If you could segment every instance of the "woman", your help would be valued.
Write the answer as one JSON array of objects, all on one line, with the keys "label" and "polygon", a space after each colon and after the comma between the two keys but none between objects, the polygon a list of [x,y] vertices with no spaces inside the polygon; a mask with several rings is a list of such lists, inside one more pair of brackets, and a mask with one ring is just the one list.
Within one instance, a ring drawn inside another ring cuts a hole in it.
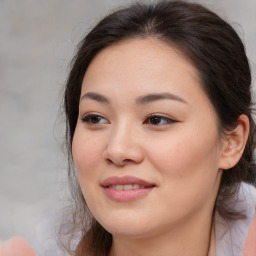
[{"label": "woman", "polygon": [[[74,230],[78,227],[81,234],[80,242],[76,250],[77,255],[244,255],[253,233],[248,229],[255,231],[255,188],[247,184],[255,184],[255,169],[253,158],[255,124],[251,115],[251,77],[249,65],[242,42],[232,27],[215,14],[199,5],[178,1],[163,1],[152,4],[136,4],[113,13],[102,20],[82,41],[73,62],[65,93],[68,147],[77,172],[79,184],[73,194],[77,204],[74,213]],[[76,176],[70,167],[70,179]]]},{"label": "woman", "polygon": [[70,155],[70,167],[69,174],[75,205],[70,236],[71,243],[78,240],[73,248],[68,246],[77,256],[84,255],[96,256],[101,255],[115,256],[146,255],[191,255],[204,256],[255,255],[256,224],[255,205],[255,168],[253,158],[255,124],[252,118],[251,77],[249,65],[242,42],[232,27],[216,15],[199,5],[178,1],[163,1],[152,4],[135,4],[107,16],[82,40],[72,65],[65,92],[65,107],[67,122],[67,144]]}]

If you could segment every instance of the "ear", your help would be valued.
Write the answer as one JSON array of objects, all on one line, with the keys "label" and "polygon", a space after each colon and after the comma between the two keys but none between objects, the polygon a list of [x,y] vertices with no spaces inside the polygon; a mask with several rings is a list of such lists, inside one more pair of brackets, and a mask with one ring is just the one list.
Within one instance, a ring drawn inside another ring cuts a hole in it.
[{"label": "ear", "polygon": [[242,114],[243,115],[240,115],[237,121],[237,126],[232,130],[227,132],[224,139],[222,149],[222,153],[219,164],[219,169],[226,170],[224,169],[229,169],[235,166],[239,161],[242,155],[248,138],[250,125],[249,119],[246,115]]}]

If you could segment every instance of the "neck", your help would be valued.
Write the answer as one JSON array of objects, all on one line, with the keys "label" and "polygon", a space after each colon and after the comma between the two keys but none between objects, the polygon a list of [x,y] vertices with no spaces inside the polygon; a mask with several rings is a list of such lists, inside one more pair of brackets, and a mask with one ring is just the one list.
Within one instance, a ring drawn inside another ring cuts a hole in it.
[{"label": "neck", "polygon": [[189,256],[193,255],[202,256],[213,255],[212,252],[210,254],[210,245],[212,229],[212,218],[210,213],[209,218],[203,218],[203,216],[199,216],[197,220],[193,219],[193,221],[183,222],[183,225],[179,225],[176,229],[175,227],[171,229],[167,232],[159,233],[142,238],[128,238],[113,236],[113,242],[111,250],[109,256],[138,256],[136,255],[145,256],[154,256],[156,255],[161,256],[170,255]]}]

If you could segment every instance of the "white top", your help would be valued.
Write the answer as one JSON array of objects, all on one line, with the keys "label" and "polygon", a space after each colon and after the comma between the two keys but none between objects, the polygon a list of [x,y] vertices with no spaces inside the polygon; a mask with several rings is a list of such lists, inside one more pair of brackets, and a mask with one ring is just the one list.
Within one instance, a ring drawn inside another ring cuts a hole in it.
[{"label": "white top", "polygon": [[251,221],[255,213],[256,215],[256,189],[252,186],[245,183],[242,183],[238,193],[236,197],[229,202],[230,208],[238,210],[242,210],[246,217],[245,219],[236,220],[230,221],[224,220],[216,210],[215,217],[215,228],[216,250],[216,256],[243,256],[243,250]]}]

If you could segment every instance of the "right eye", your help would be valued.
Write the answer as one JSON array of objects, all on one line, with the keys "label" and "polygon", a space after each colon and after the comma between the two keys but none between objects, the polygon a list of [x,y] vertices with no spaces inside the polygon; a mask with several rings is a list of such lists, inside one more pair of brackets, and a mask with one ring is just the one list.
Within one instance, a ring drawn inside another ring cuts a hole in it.
[{"label": "right eye", "polygon": [[81,119],[81,121],[89,125],[92,125],[105,124],[109,123],[109,121],[103,117],[99,115],[95,114],[88,114],[84,115]]}]

